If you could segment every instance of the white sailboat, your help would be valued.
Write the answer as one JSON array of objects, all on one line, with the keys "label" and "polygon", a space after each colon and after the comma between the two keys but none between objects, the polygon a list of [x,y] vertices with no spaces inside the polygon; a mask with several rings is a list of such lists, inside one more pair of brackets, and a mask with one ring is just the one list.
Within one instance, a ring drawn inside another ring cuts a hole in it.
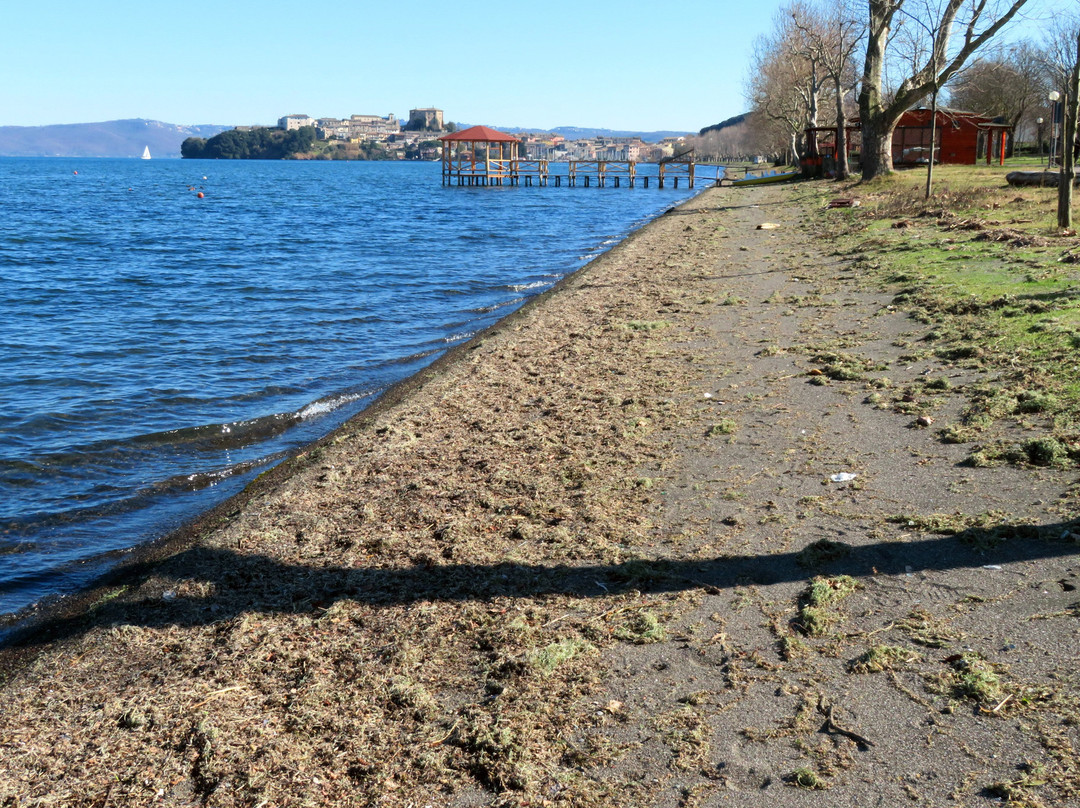
[{"label": "white sailboat", "polygon": [[145,146],[142,154],[141,159],[146,160],[151,159],[150,151],[148,146]]}]

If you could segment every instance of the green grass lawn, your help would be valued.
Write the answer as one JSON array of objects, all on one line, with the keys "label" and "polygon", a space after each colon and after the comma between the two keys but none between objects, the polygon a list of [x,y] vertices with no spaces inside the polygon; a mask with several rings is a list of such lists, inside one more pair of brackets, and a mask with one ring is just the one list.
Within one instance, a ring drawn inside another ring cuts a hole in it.
[{"label": "green grass lawn", "polygon": [[[820,205],[838,195],[858,198],[860,207],[828,211],[828,235],[839,252],[852,258],[863,279],[894,292],[894,304],[928,327],[920,340],[909,347],[912,359],[931,357],[953,366],[982,370],[986,382],[963,391],[970,402],[961,422],[942,429],[943,439],[973,443],[972,460],[981,463],[1009,462],[1060,465],[1080,463],[1080,239],[1057,228],[1057,189],[1015,188],[1004,182],[1009,171],[1040,166],[1038,157],[1022,157],[1000,165],[935,166],[933,195],[925,199],[925,168],[906,170],[873,182],[820,183]],[[1009,426],[1010,439],[1001,440],[1002,426]]]}]

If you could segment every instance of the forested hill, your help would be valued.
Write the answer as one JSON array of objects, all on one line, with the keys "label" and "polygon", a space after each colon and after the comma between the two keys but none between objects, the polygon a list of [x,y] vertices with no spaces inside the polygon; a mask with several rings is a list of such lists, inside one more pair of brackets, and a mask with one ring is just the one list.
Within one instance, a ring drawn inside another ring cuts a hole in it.
[{"label": "forested hill", "polygon": [[148,146],[153,158],[179,158],[181,144],[185,138],[194,136],[208,138],[228,128],[220,125],[185,126],[144,119],[128,119],[93,123],[62,124],[42,126],[0,126],[0,156],[9,157],[139,157]]},{"label": "forested hill", "polygon": [[748,114],[744,113],[727,119],[719,123],[704,128],[700,130],[699,135],[704,135],[712,131],[719,131],[729,127],[738,125],[746,120]]},{"label": "forested hill", "polygon": [[312,125],[288,131],[260,127],[247,130],[230,130],[222,132],[207,140],[197,137],[187,138],[180,147],[183,158],[220,159],[286,159],[311,150],[316,140],[316,129]]}]

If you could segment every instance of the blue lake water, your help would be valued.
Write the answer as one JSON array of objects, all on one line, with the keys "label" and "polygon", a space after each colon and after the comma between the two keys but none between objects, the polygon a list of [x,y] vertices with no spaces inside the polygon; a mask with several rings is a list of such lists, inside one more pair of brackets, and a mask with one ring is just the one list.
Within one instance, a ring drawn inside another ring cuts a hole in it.
[{"label": "blue lake water", "polygon": [[0,616],[83,586],[126,550],[169,532],[242,488],[254,475],[353,416],[382,392],[604,251],[634,228],[694,193],[674,188],[443,188],[438,164],[0,158],[0,604]]}]

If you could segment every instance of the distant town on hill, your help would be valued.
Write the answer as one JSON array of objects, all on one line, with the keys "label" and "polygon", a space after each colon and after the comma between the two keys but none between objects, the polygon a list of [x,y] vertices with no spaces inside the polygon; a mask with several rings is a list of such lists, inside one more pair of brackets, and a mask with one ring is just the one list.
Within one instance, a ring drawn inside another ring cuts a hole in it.
[{"label": "distant town on hill", "polygon": [[[304,114],[290,114],[279,119],[276,126],[240,126],[207,139],[196,136],[185,139],[180,148],[183,158],[205,159],[384,160],[438,160],[443,152],[442,137],[469,127],[465,125],[446,121],[442,110],[435,108],[410,109],[408,119],[399,119],[394,115],[353,115],[348,118],[317,118]],[[685,134],[649,133],[634,134],[603,129],[563,128],[573,138],[547,130],[528,130],[517,127],[500,127],[520,140],[519,155],[525,159],[558,161],[573,160],[660,161],[684,150]],[[643,136],[667,135],[654,142],[647,142]]]},{"label": "distant town on hill", "polygon": [[[0,157],[105,157],[138,158],[148,146],[152,158],[180,158],[182,144],[189,139],[209,140],[220,134],[234,129],[246,131],[260,127],[209,124],[187,126],[146,119],[126,119],[102,122],[63,124],[40,126],[0,126]],[[498,128],[515,134],[550,135],[567,142],[592,140],[635,139],[647,144],[653,144],[687,134],[679,131],[637,131],[565,126],[548,129],[507,126]],[[402,133],[400,146],[411,145],[410,156],[417,155],[418,141],[435,138],[443,129],[441,110],[439,115],[437,131],[433,125],[421,130],[410,127],[410,121],[399,121],[393,116],[354,115],[349,119],[312,119],[315,126],[337,120],[340,125],[358,119],[365,120],[373,135],[382,135],[384,141],[391,134]],[[351,150],[374,155],[378,153],[365,137],[357,142],[362,148]],[[466,128],[470,123],[447,123],[446,128]],[[349,140],[338,133],[334,137],[343,143]],[[382,159],[397,159],[394,153]],[[378,126],[369,122],[378,118]],[[432,157],[429,149],[423,156]]]}]

